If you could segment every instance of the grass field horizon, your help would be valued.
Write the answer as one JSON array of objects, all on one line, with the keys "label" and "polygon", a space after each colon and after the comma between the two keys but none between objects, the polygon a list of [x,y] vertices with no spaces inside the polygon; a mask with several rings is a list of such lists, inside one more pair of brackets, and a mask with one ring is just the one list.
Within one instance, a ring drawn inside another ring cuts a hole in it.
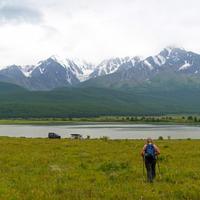
[{"label": "grass field horizon", "polygon": [[0,137],[0,164],[0,199],[4,200],[13,199],[46,199],[51,200],[63,199],[82,200],[95,199],[122,199],[126,200],[133,199],[200,199],[199,189],[200,183],[200,171],[199,167],[200,163],[200,148],[200,140],[156,140],[155,143],[160,147],[161,153],[159,159],[160,173],[157,173],[156,181],[152,184],[147,183],[143,171],[143,165],[140,153],[141,149],[145,142],[144,140],[81,140],[63,139],[59,140],[15,138]]}]

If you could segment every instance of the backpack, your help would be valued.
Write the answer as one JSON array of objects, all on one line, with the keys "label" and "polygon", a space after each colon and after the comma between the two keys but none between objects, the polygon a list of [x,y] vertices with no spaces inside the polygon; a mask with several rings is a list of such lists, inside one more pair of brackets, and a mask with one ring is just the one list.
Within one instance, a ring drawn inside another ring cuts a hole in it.
[{"label": "backpack", "polygon": [[145,157],[152,158],[156,159],[155,158],[156,154],[155,149],[153,144],[147,144],[145,151]]}]

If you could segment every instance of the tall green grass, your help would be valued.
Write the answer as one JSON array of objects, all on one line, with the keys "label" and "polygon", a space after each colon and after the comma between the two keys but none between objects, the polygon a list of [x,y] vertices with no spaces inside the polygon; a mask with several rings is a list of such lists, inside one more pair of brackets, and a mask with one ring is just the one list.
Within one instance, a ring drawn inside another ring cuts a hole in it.
[{"label": "tall green grass", "polygon": [[4,137],[0,139],[0,199],[4,200],[21,200],[26,199],[43,200],[59,200],[70,199],[74,200],[103,199],[123,200],[138,199],[200,199],[200,140],[171,140],[155,141],[162,151],[159,159],[160,171],[157,175],[156,181],[152,184],[146,182],[146,178],[143,174],[143,164],[139,153],[145,141],[139,140],[77,140],[63,139],[59,140],[39,139],[11,138]]}]

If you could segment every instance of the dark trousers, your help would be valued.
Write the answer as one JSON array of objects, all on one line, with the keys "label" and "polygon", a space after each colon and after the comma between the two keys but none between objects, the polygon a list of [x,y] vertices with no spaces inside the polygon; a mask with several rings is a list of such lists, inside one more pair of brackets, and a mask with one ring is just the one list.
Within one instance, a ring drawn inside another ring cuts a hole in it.
[{"label": "dark trousers", "polygon": [[156,173],[156,159],[151,157],[145,157],[145,165],[147,173],[147,179],[149,182],[153,182],[154,177],[155,179]]}]

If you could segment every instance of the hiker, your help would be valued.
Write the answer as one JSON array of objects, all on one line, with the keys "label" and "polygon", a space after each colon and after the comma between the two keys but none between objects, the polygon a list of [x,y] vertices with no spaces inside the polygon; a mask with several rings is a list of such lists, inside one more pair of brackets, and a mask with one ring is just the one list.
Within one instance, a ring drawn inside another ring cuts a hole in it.
[{"label": "hiker", "polygon": [[155,179],[156,173],[156,161],[157,157],[160,153],[160,151],[158,147],[154,144],[152,139],[151,138],[147,138],[147,142],[144,146],[141,152],[141,156],[143,157],[143,161],[145,162],[145,165],[147,173],[147,179],[149,182],[153,182],[154,177]]}]

